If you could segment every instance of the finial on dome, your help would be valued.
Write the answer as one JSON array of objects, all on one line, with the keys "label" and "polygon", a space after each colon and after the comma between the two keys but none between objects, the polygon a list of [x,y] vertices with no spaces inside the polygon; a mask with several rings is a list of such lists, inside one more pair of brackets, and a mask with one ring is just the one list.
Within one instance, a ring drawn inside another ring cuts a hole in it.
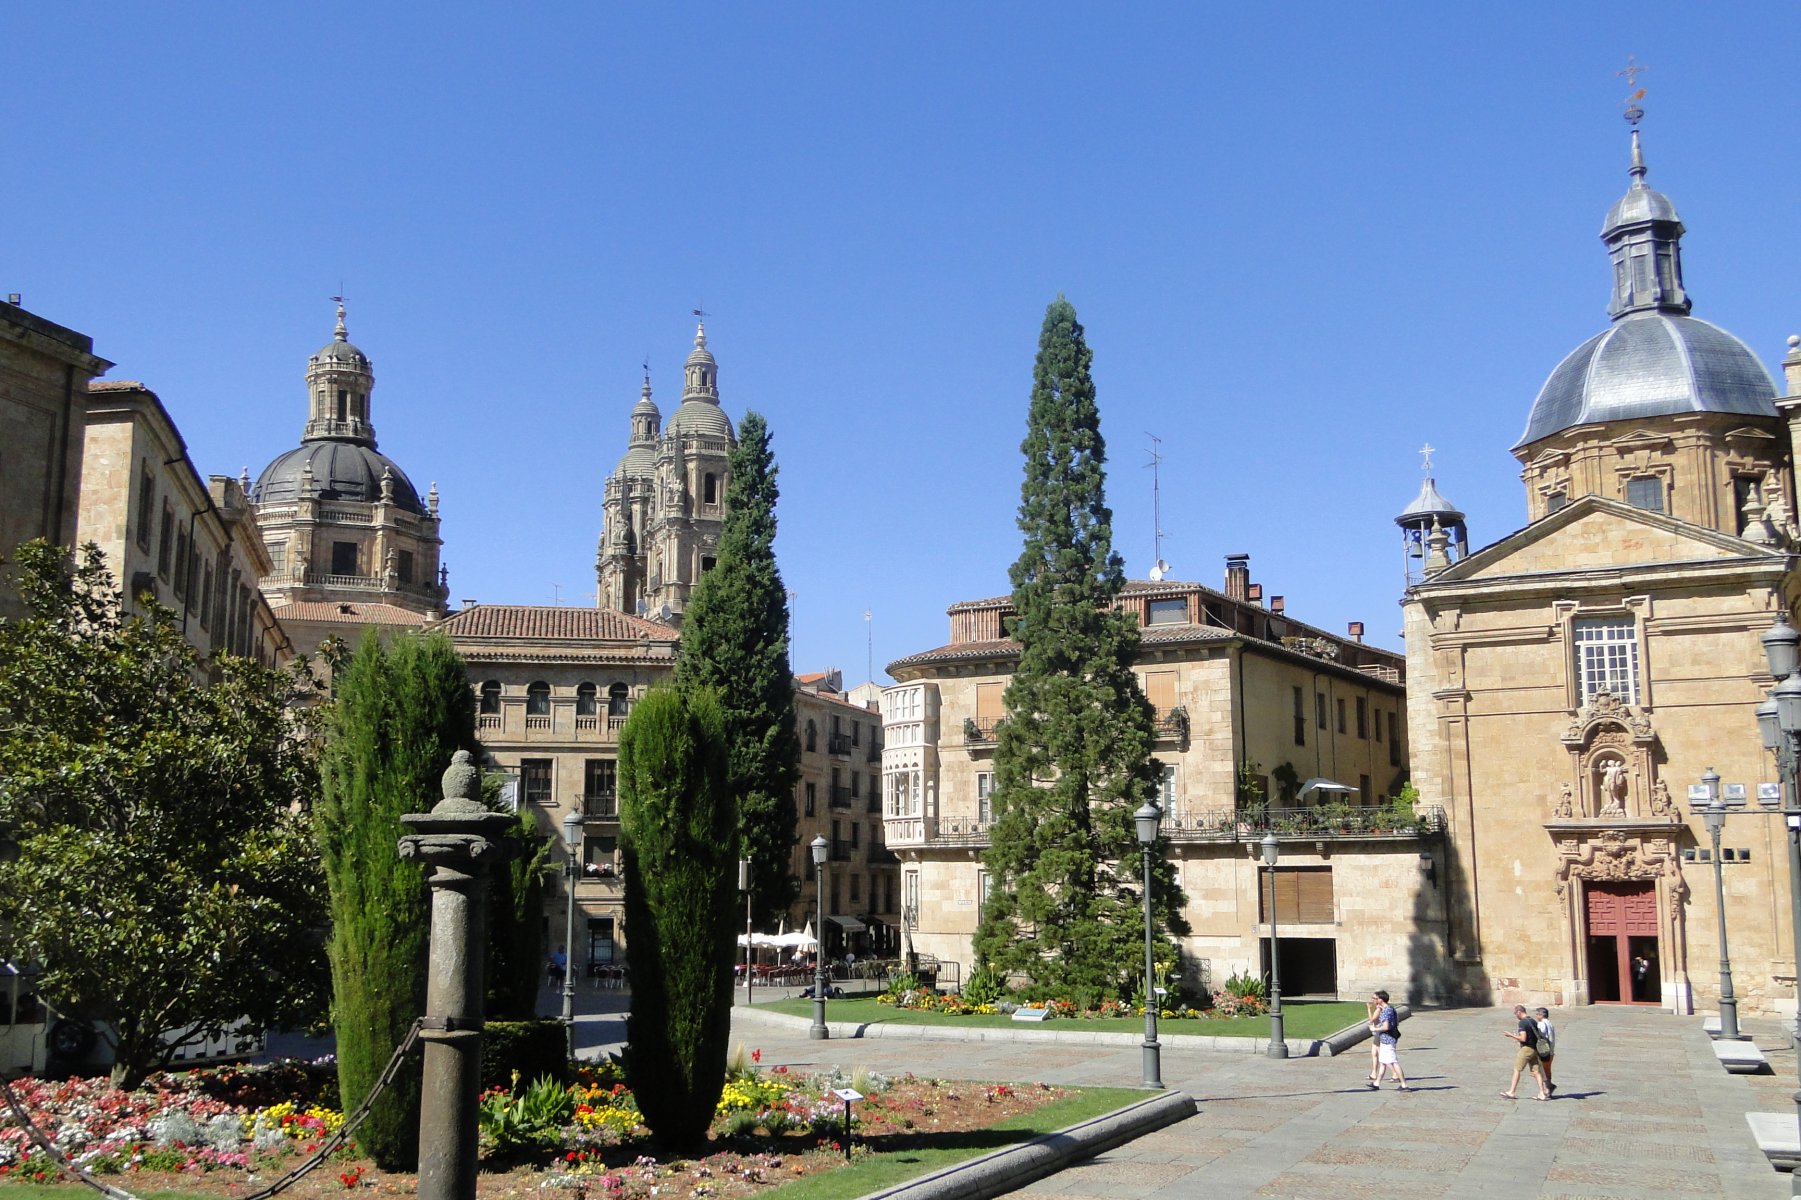
[{"label": "finial on dome", "polygon": [[342,342],[348,341],[345,319],[345,297],[340,294],[329,298],[336,303],[336,324],[334,335],[336,340]]},{"label": "finial on dome", "polygon": [[697,330],[694,344],[696,349],[705,349],[707,344],[704,323],[704,319],[707,314],[702,307],[697,307],[690,311],[697,317]]}]

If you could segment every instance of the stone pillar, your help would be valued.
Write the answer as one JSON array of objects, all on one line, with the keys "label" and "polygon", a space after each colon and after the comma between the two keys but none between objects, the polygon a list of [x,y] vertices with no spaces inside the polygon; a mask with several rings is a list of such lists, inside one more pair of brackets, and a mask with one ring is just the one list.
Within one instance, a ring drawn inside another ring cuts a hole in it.
[{"label": "stone pillar", "polygon": [[398,841],[399,857],[419,860],[429,868],[431,938],[429,950],[420,1128],[418,1200],[474,1200],[476,1194],[482,1015],[486,929],[485,876],[489,866],[506,860],[515,849],[504,837],[515,818],[485,809],[480,802],[480,777],[468,751],[457,751],[443,778],[443,798],[429,813],[404,815],[401,822],[414,832]]}]

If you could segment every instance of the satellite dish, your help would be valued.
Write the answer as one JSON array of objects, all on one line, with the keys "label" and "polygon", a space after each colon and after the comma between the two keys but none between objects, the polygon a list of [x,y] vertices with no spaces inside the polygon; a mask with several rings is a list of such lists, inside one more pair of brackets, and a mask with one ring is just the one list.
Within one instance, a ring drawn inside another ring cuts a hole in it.
[{"label": "satellite dish", "polygon": [[673,608],[666,602],[659,607],[658,613],[660,620],[667,622],[673,614]]},{"label": "satellite dish", "polygon": [[1149,573],[1149,578],[1153,581],[1161,581],[1166,578],[1170,570],[1169,564],[1159,558]]},{"label": "satellite dish", "polygon": [[647,614],[647,602],[645,598],[641,597],[637,600],[636,607],[636,615],[643,616]]}]

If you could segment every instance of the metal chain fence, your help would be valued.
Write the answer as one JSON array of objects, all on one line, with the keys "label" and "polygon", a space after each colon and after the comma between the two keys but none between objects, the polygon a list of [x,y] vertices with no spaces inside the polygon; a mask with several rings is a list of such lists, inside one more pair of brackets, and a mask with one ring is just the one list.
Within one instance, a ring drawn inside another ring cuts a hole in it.
[{"label": "metal chain fence", "polygon": [[[424,1017],[413,1022],[373,1086],[356,1110],[346,1118],[337,1131],[328,1136],[311,1156],[280,1178],[259,1190],[246,1195],[240,1200],[267,1200],[286,1189],[327,1160],[347,1143],[354,1132],[367,1117],[374,1103],[391,1083],[404,1059],[417,1043],[424,1024]],[[9,1109],[34,1145],[46,1154],[61,1174],[86,1185],[112,1200],[139,1200],[134,1194],[107,1184],[71,1162],[32,1120],[8,1082],[0,1078],[0,1088]]]}]

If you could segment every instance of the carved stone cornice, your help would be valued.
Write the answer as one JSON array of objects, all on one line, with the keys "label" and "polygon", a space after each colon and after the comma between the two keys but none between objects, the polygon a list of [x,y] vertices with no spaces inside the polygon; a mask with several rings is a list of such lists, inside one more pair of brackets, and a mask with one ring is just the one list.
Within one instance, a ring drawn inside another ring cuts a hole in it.
[{"label": "carved stone cornice", "polygon": [[1574,747],[1584,745],[1596,729],[1604,725],[1616,726],[1627,731],[1634,743],[1647,744],[1655,740],[1655,733],[1650,717],[1641,710],[1626,704],[1608,692],[1598,692],[1589,703],[1579,709],[1561,737],[1564,744]]}]

